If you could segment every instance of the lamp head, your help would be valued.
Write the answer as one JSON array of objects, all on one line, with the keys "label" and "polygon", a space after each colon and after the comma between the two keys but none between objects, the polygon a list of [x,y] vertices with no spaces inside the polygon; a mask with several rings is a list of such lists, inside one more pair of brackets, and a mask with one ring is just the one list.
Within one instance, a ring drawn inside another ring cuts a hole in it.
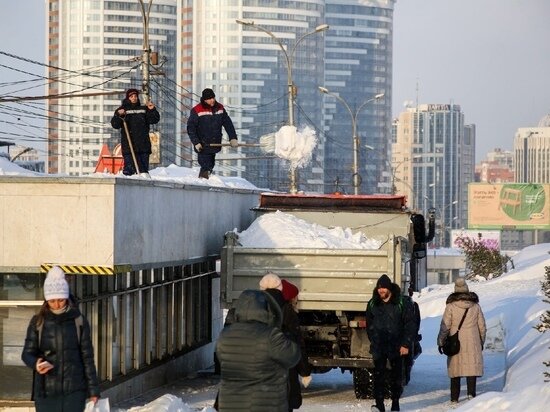
[{"label": "lamp head", "polygon": [[329,26],[328,24],[322,24],[320,25],[315,28],[315,32],[321,32],[326,30],[330,27]]},{"label": "lamp head", "polygon": [[254,25],[254,21],[245,20],[237,19],[236,18],[236,23],[247,26],[252,26]]},{"label": "lamp head", "polygon": [[376,95],[375,96],[374,98],[376,99],[379,99],[383,97],[384,97],[385,93],[381,93]]},{"label": "lamp head", "polygon": [[318,88],[320,92],[327,94],[329,93],[329,90],[327,88],[319,86]]}]

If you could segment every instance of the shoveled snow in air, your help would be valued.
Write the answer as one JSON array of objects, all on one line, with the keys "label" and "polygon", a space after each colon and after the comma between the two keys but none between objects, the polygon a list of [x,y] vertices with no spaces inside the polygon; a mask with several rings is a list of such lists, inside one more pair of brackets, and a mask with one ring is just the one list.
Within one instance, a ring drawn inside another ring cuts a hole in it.
[{"label": "shoveled snow in air", "polygon": [[290,161],[290,168],[303,168],[310,162],[314,148],[316,147],[317,141],[315,130],[307,126],[301,130],[297,130],[296,126],[291,126],[287,125],[280,128],[274,135],[268,138],[274,139],[274,154],[280,158]]},{"label": "shoveled snow in air", "polygon": [[277,211],[262,215],[253,222],[250,227],[242,232],[238,233],[240,246],[252,248],[301,248],[346,249],[379,249],[382,244],[383,240],[367,238],[362,232],[352,233],[352,229],[339,227],[329,228],[316,224],[312,224],[290,214]]}]

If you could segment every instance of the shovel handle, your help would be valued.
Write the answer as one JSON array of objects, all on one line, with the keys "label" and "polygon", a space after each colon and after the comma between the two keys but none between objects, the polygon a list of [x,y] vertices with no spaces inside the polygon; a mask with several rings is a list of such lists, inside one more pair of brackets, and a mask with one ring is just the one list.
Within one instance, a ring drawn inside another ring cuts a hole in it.
[{"label": "shovel handle", "polygon": [[[260,147],[261,145],[257,143],[239,143],[237,147]],[[213,143],[206,146],[215,147],[227,147],[232,145],[229,143]]]}]

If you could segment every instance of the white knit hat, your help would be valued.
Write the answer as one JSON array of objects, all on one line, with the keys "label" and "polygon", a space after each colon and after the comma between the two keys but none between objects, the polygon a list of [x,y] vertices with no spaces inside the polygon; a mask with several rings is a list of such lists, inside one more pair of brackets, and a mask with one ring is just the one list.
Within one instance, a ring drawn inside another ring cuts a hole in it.
[{"label": "white knit hat", "polygon": [[283,289],[281,280],[278,275],[277,275],[273,273],[268,273],[260,280],[259,285],[261,290],[272,289],[277,289],[281,291]]},{"label": "white knit hat", "polygon": [[45,300],[60,299],[69,299],[69,286],[65,278],[65,274],[61,268],[57,266],[54,266],[48,271],[46,279],[44,283],[44,296]]}]

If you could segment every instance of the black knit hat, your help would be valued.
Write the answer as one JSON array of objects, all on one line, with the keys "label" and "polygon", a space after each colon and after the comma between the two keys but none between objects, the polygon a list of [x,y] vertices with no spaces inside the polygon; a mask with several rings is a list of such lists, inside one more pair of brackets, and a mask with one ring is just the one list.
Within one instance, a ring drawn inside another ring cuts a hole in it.
[{"label": "black knit hat", "polygon": [[215,94],[213,90],[209,88],[207,88],[202,91],[202,97],[201,95],[202,100],[207,100],[213,98],[215,98]]},{"label": "black knit hat", "polygon": [[391,288],[392,283],[389,277],[385,274],[383,274],[378,280],[376,285],[376,289],[382,288],[389,289]]},{"label": "black knit hat", "polygon": [[139,90],[133,88],[126,90],[126,99],[129,99],[130,95],[134,94],[139,95]]}]

